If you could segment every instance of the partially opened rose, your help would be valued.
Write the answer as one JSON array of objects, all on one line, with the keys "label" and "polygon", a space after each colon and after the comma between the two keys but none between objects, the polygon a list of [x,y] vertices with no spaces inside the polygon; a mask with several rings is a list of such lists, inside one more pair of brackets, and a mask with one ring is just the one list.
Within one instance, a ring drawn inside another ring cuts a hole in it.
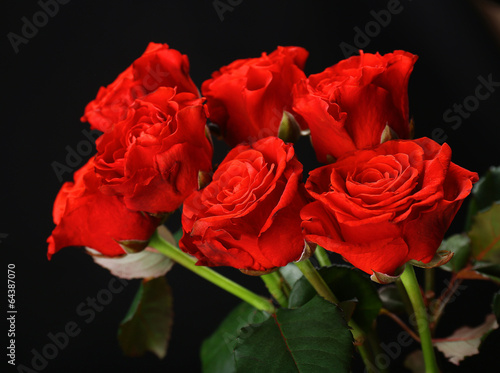
[{"label": "partially opened rose", "polygon": [[98,189],[98,182],[94,170],[94,158],[74,174],[74,182],[66,182],[60,190],[54,203],[53,214],[54,223],[57,225],[48,239],[48,258],[64,247],[73,246],[84,246],[89,247],[109,257],[119,256],[127,253],[123,245],[134,245],[135,248],[146,247],[150,237],[160,222],[157,218],[127,209],[120,197],[104,195]]},{"label": "partially opened rose", "polygon": [[466,170],[451,162],[451,148],[446,144],[440,145],[426,137],[412,141],[395,140],[387,142],[372,150],[361,150],[311,172],[306,184],[306,188],[315,201],[307,205],[301,212],[304,231],[307,239],[320,245],[326,249],[340,254],[353,265],[370,274],[376,272],[394,276],[397,268],[411,260],[427,263],[433,258],[451,222],[466,196],[470,193],[472,186],[478,179],[477,174]]},{"label": "partially opened rose", "polygon": [[269,54],[264,53],[258,58],[254,58],[237,60],[213,73],[212,78],[202,83],[202,94],[206,97],[211,121],[219,126],[221,135],[231,147],[243,142],[250,143],[262,138],[270,136],[278,136],[278,132],[283,115],[285,111],[290,113],[292,119],[300,120],[294,117],[292,106],[293,100],[291,94],[293,85],[300,80],[306,78],[303,69],[308,55],[307,51],[300,47],[278,47],[275,51]]},{"label": "partially opened rose", "polygon": [[178,93],[189,92],[199,95],[198,89],[189,76],[189,64],[188,57],[171,48],[166,44],[150,43],[142,56],[136,60],[110,84],[106,87],[101,87],[96,98],[87,105],[82,121],[90,123],[92,128],[105,132],[111,131],[113,125],[126,117],[128,108],[137,98],[141,98],[161,87],[175,87]]},{"label": "partially opened rose", "polygon": [[310,130],[311,140],[319,162],[328,163],[350,151],[373,147],[388,139],[408,139],[411,134],[407,88],[410,75],[418,56],[402,51],[397,51],[383,55],[366,53],[361,54],[342,61],[318,74],[311,75],[308,79],[300,82],[294,89],[294,111],[302,116]]},{"label": "partially opened rose", "polygon": [[178,208],[187,196],[198,189],[198,177],[201,170],[202,173],[211,171],[212,145],[206,133],[206,113],[203,100],[191,93],[176,94],[176,89],[162,87],[154,92],[134,102],[129,109],[126,119],[116,124],[111,132],[103,134],[96,142],[97,152],[95,163],[96,172],[101,183],[100,189],[104,194],[121,196],[126,206],[132,210],[153,213],[164,213],[173,211]]},{"label": "partially opened rose", "polygon": [[250,271],[268,271],[300,259],[305,249],[305,245],[300,226],[300,211],[306,202],[306,195],[302,180],[302,166],[295,156],[293,148],[274,136],[256,142],[252,145],[239,145],[230,152],[213,175],[213,181],[203,189],[189,196],[183,206],[182,224],[184,234],[179,244],[181,249],[199,259],[197,265],[216,266],[231,266],[238,269]]}]

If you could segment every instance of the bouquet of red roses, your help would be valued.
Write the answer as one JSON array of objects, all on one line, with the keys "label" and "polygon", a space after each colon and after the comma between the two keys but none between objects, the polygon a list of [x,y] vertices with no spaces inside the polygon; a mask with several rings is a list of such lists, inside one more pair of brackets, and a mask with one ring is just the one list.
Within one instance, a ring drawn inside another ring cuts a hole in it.
[{"label": "bouquet of red roses", "polygon": [[[400,50],[383,55],[363,52],[307,77],[303,70],[309,52],[300,47],[281,47],[260,57],[235,61],[219,70],[201,85],[201,93],[190,78],[188,57],[164,44],[151,43],[143,54],[87,105],[82,120],[102,133],[96,142],[97,153],[61,189],[54,203],[53,216],[56,226],[49,238],[48,258],[67,246],[83,246],[96,262],[121,278],[142,278],[141,288],[119,331],[119,341],[126,354],[137,355],[149,350],[161,357],[165,356],[170,332],[169,294],[165,276],[174,261],[244,300],[202,345],[201,354],[204,372],[348,372],[356,349],[369,372],[389,371],[390,359],[381,349],[375,329],[378,315],[388,315],[422,346],[406,360],[411,368],[423,360],[426,372],[439,372],[436,349],[455,364],[477,352],[482,337],[499,326],[500,292],[494,295],[492,313],[478,329],[463,328],[446,338],[435,338],[436,326],[453,290],[464,279],[486,279],[500,283],[500,169],[494,167],[480,182],[477,175],[451,162],[451,148],[427,138],[413,139],[413,122],[409,116],[408,84],[417,56]],[[252,276],[260,276],[269,291],[269,296],[258,295],[208,267],[230,266]],[[473,190],[465,232],[442,241],[461,204]],[[452,273],[447,292],[438,298],[432,290],[433,267],[440,267]],[[221,164],[213,165],[213,136],[223,139],[231,147]],[[182,208],[182,230],[172,235],[162,223],[177,209]],[[301,136],[311,136],[311,154],[295,154],[294,144]],[[322,165],[304,175],[301,160],[314,156]],[[412,266],[425,267],[425,291],[421,290]],[[406,302],[407,324],[394,305]],[[339,264],[333,253],[338,254],[351,265]]]}]

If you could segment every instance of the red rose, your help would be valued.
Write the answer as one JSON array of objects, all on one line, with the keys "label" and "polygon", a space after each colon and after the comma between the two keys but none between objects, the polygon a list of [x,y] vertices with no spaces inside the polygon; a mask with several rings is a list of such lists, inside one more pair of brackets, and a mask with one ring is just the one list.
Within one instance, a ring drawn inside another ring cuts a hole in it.
[{"label": "red rose", "polygon": [[222,136],[229,145],[233,146],[244,142],[249,143],[268,136],[277,136],[284,110],[293,115],[291,90],[294,84],[305,77],[303,69],[308,53],[305,49],[298,47],[279,47],[275,51],[268,55],[264,53],[258,58],[254,58],[237,60],[213,73],[212,78],[202,83],[202,94],[207,97],[207,103],[209,110],[210,120],[219,126]]},{"label": "red rose", "polygon": [[216,266],[231,266],[238,269],[254,271],[267,271],[300,259],[305,247],[300,225],[300,210],[306,203],[306,194],[302,181],[302,165],[295,157],[293,147],[274,137],[270,137],[256,142],[252,145],[239,145],[230,152],[213,175],[213,181],[203,189],[189,196],[183,206],[182,224],[184,233],[180,243],[180,248],[198,258],[197,265]]},{"label": "red rose", "polygon": [[105,194],[123,196],[124,203],[131,210],[153,213],[171,212],[178,208],[187,196],[198,189],[198,176],[200,171],[208,173],[211,169],[212,146],[206,132],[206,113],[201,99],[191,93],[181,93],[176,95],[175,89],[162,87],[154,92],[136,101],[131,105],[126,119],[116,124],[111,132],[103,134],[96,142],[97,154],[95,162],[96,172],[101,183],[100,190]]},{"label": "red rose", "polygon": [[82,121],[90,123],[92,128],[108,133],[116,123],[126,118],[128,108],[134,100],[154,91],[160,87],[176,87],[178,93],[190,92],[199,96],[199,92],[189,75],[189,62],[187,56],[171,48],[166,44],[150,43],[143,55],[118,76],[115,81],[106,87],[101,87],[96,98],[87,105]]},{"label": "red rose", "polygon": [[94,170],[94,158],[74,174],[74,182],[66,182],[62,187],[55,200],[53,211],[53,217],[56,227],[47,241],[49,245],[48,250],[48,258],[61,249],[68,246],[85,246],[95,249],[104,255],[112,257],[127,254],[118,242],[125,241],[133,241],[137,246],[141,244],[145,247],[160,221],[146,214],[131,211],[127,209],[119,197],[105,195],[99,192],[97,179]]},{"label": "red rose", "polygon": [[304,208],[301,213],[306,238],[329,250],[340,254],[353,265],[370,274],[376,272],[393,275],[396,269],[411,260],[427,263],[433,258],[451,222],[466,196],[470,193],[473,183],[478,180],[478,175],[451,163],[451,148],[446,144],[441,146],[426,137],[412,141],[406,140],[389,141],[371,150],[359,150],[331,164],[312,171],[306,184],[306,188],[315,200]]},{"label": "red rose", "polygon": [[338,158],[350,151],[358,149],[371,148],[386,140],[395,138],[408,139],[410,135],[409,113],[407,87],[410,75],[418,56],[402,51],[397,51],[384,55],[364,53],[360,51],[361,55],[344,60],[320,73],[310,76],[307,81],[300,82],[294,89],[294,110],[301,115],[309,127],[312,141],[318,160],[324,163],[331,162],[331,157]]}]

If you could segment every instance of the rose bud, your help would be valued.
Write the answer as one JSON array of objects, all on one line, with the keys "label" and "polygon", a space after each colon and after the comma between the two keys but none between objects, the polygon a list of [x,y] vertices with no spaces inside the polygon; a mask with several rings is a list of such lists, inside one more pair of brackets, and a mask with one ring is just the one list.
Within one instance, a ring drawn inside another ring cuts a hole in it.
[{"label": "rose bud", "polygon": [[358,149],[371,148],[387,140],[394,139],[409,139],[411,134],[407,88],[410,75],[418,57],[407,52],[397,51],[384,55],[364,53],[360,51],[361,55],[344,60],[320,73],[309,76],[307,80],[302,81],[295,86],[293,110],[301,116],[309,128],[312,143],[319,161],[328,164],[348,152]]},{"label": "rose bud", "polygon": [[199,97],[199,92],[189,75],[189,64],[188,57],[174,49],[170,49],[167,44],[150,43],[142,56],[136,60],[123,72],[117,77],[115,81],[106,87],[101,87],[98,92],[97,97],[86,106],[85,113],[81,119],[84,122],[89,122],[92,128],[105,132],[110,132],[114,124],[126,118],[128,108],[137,98],[141,98],[161,87],[175,87],[177,92],[191,92]]},{"label": "rose bud", "polygon": [[300,210],[307,203],[305,190],[302,181],[302,165],[295,156],[293,147],[274,137],[269,137],[248,145],[240,145],[231,150],[214,174],[212,182],[206,187],[187,198],[183,206],[182,224],[183,228],[183,236],[179,243],[181,249],[197,258],[197,265],[216,266],[229,266],[242,270],[247,273],[266,272],[300,259],[305,250],[305,242],[301,230]]},{"label": "rose bud", "polygon": [[278,136],[282,118],[291,119],[300,123],[300,119],[292,109],[292,98],[291,93],[293,85],[305,77],[303,70],[308,53],[305,49],[298,47],[279,47],[275,51],[268,55],[264,53],[258,58],[254,58],[237,60],[213,73],[212,78],[202,83],[202,93],[207,99],[207,105],[209,109],[209,119],[219,127],[220,134],[229,145],[233,147],[240,143],[250,143],[262,138],[270,136]]},{"label": "rose bud", "polygon": [[411,260],[428,263],[432,260],[450,224],[465,198],[470,194],[473,185],[478,179],[477,174],[466,170],[451,162],[451,148],[446,144],[440,145],[427,137],[415,140],[391,140],[371,150],[360,150],[341,158],[335,163],[312,170],[306,183],[306,188],[314,200],[301,211],[303,229],[307,239],[343,256],[346,260],[365,272],[376,276],[380,273],[391,276],[395,275],[397,269]]},{"label": "rose bud", "polygon": [[111,132],[103,134],[96,142],[97,154],[95,162],[96,171],[100,184],[100,189],[104,194],[121,196],[127,208],[136,211],[143,211],[151,213],[167,213],[176,210],[188,195],[198,189],[198,176],[200,172],[207,172],[211,171],[212,145],[206,133],[206,114],[202,99],[191,93],[176,94],[175,89],[162,87],[154,92],[134,102],[130,107],[126,119],[116,124]]}]

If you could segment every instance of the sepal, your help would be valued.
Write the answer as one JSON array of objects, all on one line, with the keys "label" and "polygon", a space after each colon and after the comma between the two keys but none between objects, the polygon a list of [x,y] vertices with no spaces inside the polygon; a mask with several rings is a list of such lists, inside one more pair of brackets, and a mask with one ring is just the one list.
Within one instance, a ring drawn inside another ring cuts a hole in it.
[{"label": "sepal", "polygon": [[453,258],[454,254],[455,253],[447,250],[438,250],[435,255],[433,259],[428,263],[424,263],[419,261],[414,260],[410,260],[408,263],[415,266],[423,268],[433,268],[438,267],[447,263]]},{"label": "sepal", "polygon": [[387,284],[392,283],[398,280],[404,271],[405,269],[405,265],[403,265],[395,270],[395,274],[394,275],[390,275],[382,273],[375,271],[373,271],[373,273],[370,277],[371,280],[378,283],[383,284]]},{"label": "sepal", "polygon": [[285,142],[294,143],[300,138],[301,134],[301,130],[299,125],[292,114],[284,110],[278,133],[278,137]]}]

